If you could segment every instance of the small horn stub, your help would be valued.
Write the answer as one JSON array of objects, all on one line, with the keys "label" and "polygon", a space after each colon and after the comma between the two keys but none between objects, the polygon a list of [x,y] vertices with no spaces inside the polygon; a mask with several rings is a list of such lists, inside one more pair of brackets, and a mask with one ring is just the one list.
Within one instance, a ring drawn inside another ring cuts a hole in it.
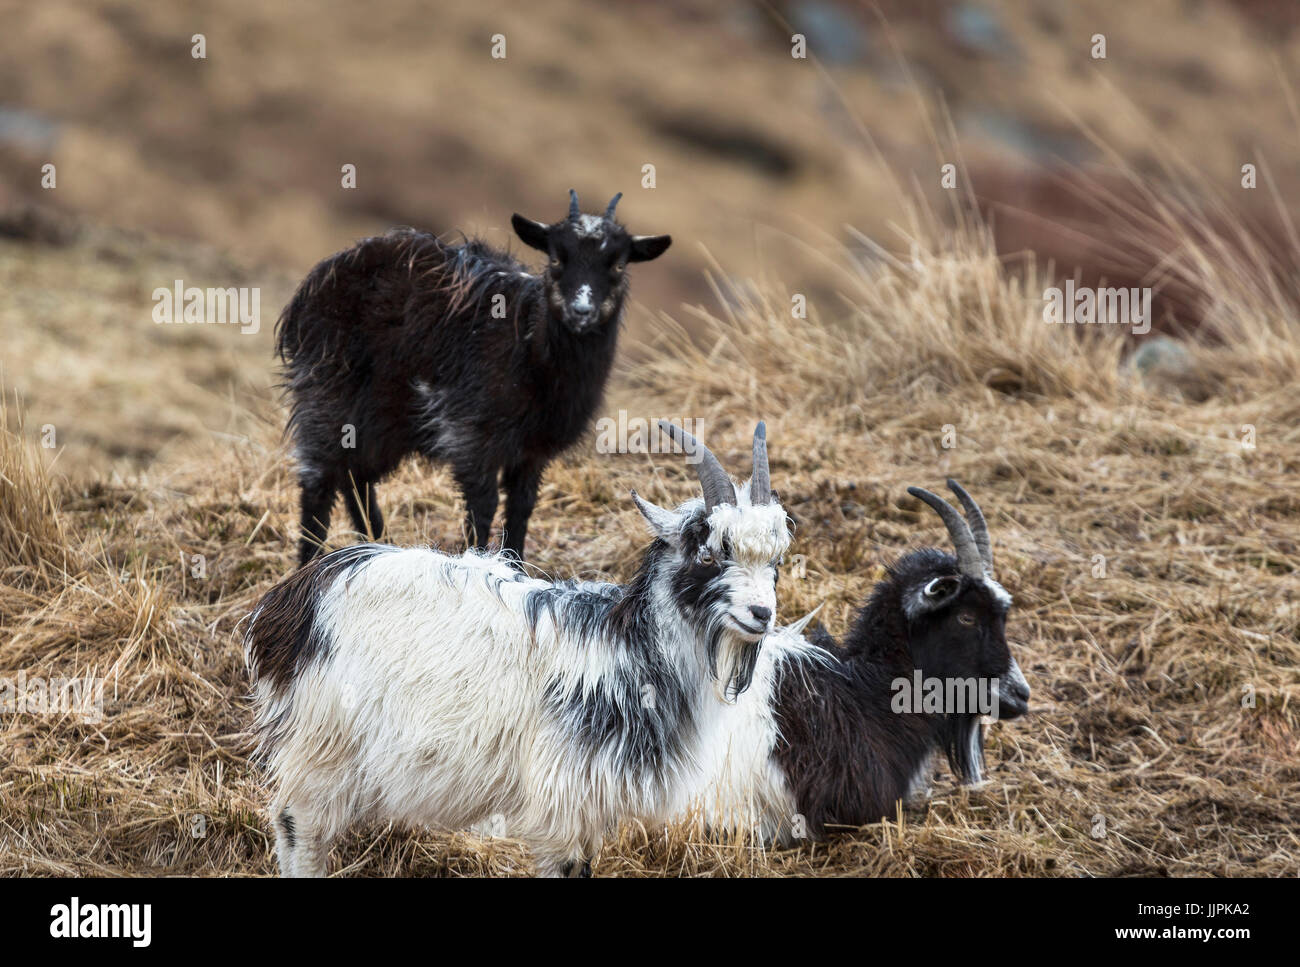
[{"label": "small horn stub", "polygon": [[576,218],[581,214],[580,210],[578,197],[574,189],[570,189],[570,198],[569,217]]},{"label": "small horn stub", "polygon": [[705,499],[706,514],[718,505],[735,503],[735,490],[728,475],[712,452],[694,437],[674,424],[661,420],[658,424],[660,429],[681,446],[688,455],[700,454],[700,460],[695,466]]},{"label": "small horn stub", "polygon": [[801,635],[804,630],[822,608],[825,602],[822,602],[802,618],[790,625],[786,626],[785,630],[795,635]]},{"label": "small horn stub", "polygon": [[750,489],[750,496],[752,505],[763,505],[771,502],[771,490],[767,448],[766,443],[766,426],[764,421],[760,421],[756,427],[753,440],[752,475]]},{"label": "small horn stub", "polygon": [[605,220],[613,220],[615,209],[618,203],[624,194],[620,192],[613,197],[608,206],[604,216]]},{"label": "small horn stub", "polygon": [[994,572],[990,538],[986,520],[979,506],[964,488],[957,482],[950,478],[946,482],[950,490],[956,495],[963,507],[968,525],[980,554],[985,569],[990,577]]},{"label": "small horn stub", "polygon": [[930,505],[943,519],[954,546],[960,572],[965,575],[974,578],[984,578],[986,573],[983,560],[970,528],[967,523],[951,504],[932,492],[918,487],[908,487],[908,493]]}]

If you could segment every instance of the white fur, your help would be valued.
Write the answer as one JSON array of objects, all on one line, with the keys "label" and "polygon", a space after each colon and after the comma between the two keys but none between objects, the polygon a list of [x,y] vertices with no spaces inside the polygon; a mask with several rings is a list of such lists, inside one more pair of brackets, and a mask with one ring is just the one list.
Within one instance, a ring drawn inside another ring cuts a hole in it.
[{"label": "white fur", "polygon": [[669,817],[697,816],[714,832],[752,831],[762,843],[789,842],[798,805],[784,773],[773,757],[780,736],[774,712],[777,685],[782,675],[802,675],[809,664],[827,661],[823,653],[791,628],[781,628],[766,636],[750,687],[731,704],[708,707],[701,761],[690,786],[681,790],[670,806]]},{"label": "white fur", "polygon": [[579,237],[600,237],[604,235],[606,230],[606,223],[603,217],[587,214],[582,214],[576,219],[575,232]]},{"label": "white fur", "polygon": [[[674,559],[661,560],[650,584],[654,645],[686,695],[697,728],[678,760],[660,763],[664,781],[649,781],[622,770],[612,750],[584,747],[554,706],[554,694],[577,699],[603,692],[608,700],[643,667],[624,642],[604,636],[585,640],[544,610],[534,626],[525,615],[525,596],[554,585],[522,576],[497,556],[469,553],[454,558],[428,549],[385,549],[334,578],[316,600],[316,628],[323,630],[324,648],[280,691],[251,667],[270,771],[276,785],[271,813],[284,875],[322,875],[330,842],[355,821],[455,829],[485,822],[532,846],[541,872],[552,875],[595,854],[602,838],[620,819],[662,817],[715,770],[715,732],[747,734],[744,715],[721,718],[703,641],[678,612],[669,588]],[[774,505],[716,514],[735,535],[741,585],[762,583],[761,569],[788,544],[784,511]],[[756,637],[724,626],[718,662],[722,681]],[[568,586],[563,593],[619,594],[616,586],[585,583]],[[285,814],[295,826],[292,841],[282,827]],[[766,578],[774,609],[773,574]]]},{"label": "white fur", "polygon": [[748,484],[736,487],[736,503],[715,505],[709,516],[710,534],[709,545],[716,552],[721,552],[723,536],[727,538],[737,556],[755,560],[777,560],[789,546],[788,516],[782,506],[775,502],[757,505],[751,503]]},{"label": "white fur", "polygon": [[644,814],[647,804],[617,776],[579,759],[559,724],[543,710],[543,687],[552,676],[584,688],[600,688],[604,677],[617,673],[619,654],[614,643],[578,642],[560,634],[543,618],[535,644],[522,610],[523,596],[547,583],[519,576],[501,559],[470,554],[455,559],[430,550],[406,550],[380,554],[330,586],[318,604],[318,623],[328,630],[329,654],[301,671],[286,694],[271,695],[261,686],[265,721],[283,717],[283,740],[275,744],[268,763],[278,785],[272,816],[288,809],[301,847],[282,864],[287,875],[323,874],[328,842],[357,820],[457,829],[501,815],[507,835],[532,844],[544,873],[556,873],[570,860],[593,855],[606,826],[623,814]]}]

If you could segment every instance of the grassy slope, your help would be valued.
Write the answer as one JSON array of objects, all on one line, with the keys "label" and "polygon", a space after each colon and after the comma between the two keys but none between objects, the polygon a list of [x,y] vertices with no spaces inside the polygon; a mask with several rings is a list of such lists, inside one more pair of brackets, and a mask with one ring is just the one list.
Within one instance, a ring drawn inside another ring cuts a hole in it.
[{"label": "grassy slope", "polygon": [[[690,829],[624,830],[595,863],[597,874],[1293,874],[1300,854],[1291,814],[1300,792],[1300,688],[1299,405],[1290,378],[1300,348],[1293,306],[1241,298],[1224,318],[1245,320],[1226,349],[1197,351],[1196,404],[1171,387],[1144,389],[1122,376],[1118,335],[1081,340],[1041,322],[1040,309],[977,243],[953,244],[904,264],[857,265],[835,251],[843,302],[794,323],[783,292],[727,292],[723,315],[685,320],[715,337],[696,349],[670,319],[642,320],[652,343],[629,342],[610,394],[607,412],[704,417],[709,441],[729,465],[740,466],[754,416],[769,420],[774,481],[798,524],[795,551],[806,556],[807,576],[783,581],[782,616],[789,621],[825,599],[824,621],[839,633],[888,560],[912,544],[945,540],[933,517],[903,493],[909,482],[937,488],[949,473],[966,483],[989,513],[1001,579],[1017,598],[1009,633],[1034,691],[1034,715],[989,731],[990,783],[980,790],[958,790],[941,770],[933,797],[899,817],[804,848],[765,854],[738,844],[709,844]],[[155,327],[142,313],[141,281],[176,270],[197,283],[217,255],[135,239],[117,242],[91,236],[69,249],[0,245],[7,323],[31,368],[6,377],[28,394],[25,429],[0,435],[0,671],[108,676],[105,719],[98,725],[29,714],[0,721],[0,873],[263,874],[274,871],[257,778],[246,761],[248,713],[236,627],[258,595],[291,567],[295,500],[272,385],[268,336]],[[533,562],[555,574],[629,576],[643,535],[625,492],[633,485],[659,499],[685,498],[693,483],[676,462],[579,450],[549,473],[531,532]],[[350,873],[427,875],[526,872],[529,859],[513,842],[447,835],[360,831],[334,857]],[[67,447],[99,445],[77,432],[99,407],[126,407],[127,422],[174,427],[176,439],[147,472],[63,477],[32,444],[39,424],[55,422]],[[460,509],[446,473],[411,464],[381,491],[395,541],[456,544]],[[1256,426],[1257,449],[1239,446],[1241,425]],[[59,382],[76,372],[102,397]],[[206,578],[191,576],[193,554],[206,558]],[[945,423],[957,431],[954,449],[939,444]],[[1254,687],[1256,708],[1242,708],[1243,686]],[[191,836],[194,815],[206,817],[203,837]],[[1093,576],[1096,554],[1106,556],[1106,577]],[[1105,817],[1106,836],[1091,836],[1095,816]]]}]

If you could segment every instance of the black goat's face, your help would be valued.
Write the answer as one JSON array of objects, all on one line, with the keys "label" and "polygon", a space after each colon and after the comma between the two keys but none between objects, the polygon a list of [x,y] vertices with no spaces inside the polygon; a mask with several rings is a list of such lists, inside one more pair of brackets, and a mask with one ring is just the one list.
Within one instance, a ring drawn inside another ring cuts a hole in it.
[{"label": "black goat's face", "polygon": [[[989,702],[992,708],[979,708],[980,713],[1011,720],[1028,712],[1029,687],[1006,642],[1006,620],[1012,598],[991,577],[975,578],[960,573],[955,558],[934,550],[919,552],[899,563],[897,574],[906,576],[901,598],[908,628],[908,646],[915,666],[926,680],[933,679],[946,683],[974,681],[977,695]],[[971,709],[944,709],[950,712],[967,712]]]},{"label": "black goat's face", "polygon": [[930,506],[942,519],[953,543],[955,556],[931,548],[910,554],[892,568],[892,581],[886,593],[897,594],[905,625],[905,643],[913,673],[913,690],[922,689],[922,712],[938,714],[938,737],[956,774],[966,783],[981,781],[983,760],[981,715],[1012,719],[1028,711],[1029,688],[1006,643],[1005,626],[1011,598],[995,579],[991,543],[986,518],[973,497],[951,477],[946,483],[964,509],[964,518],[946,500],[923,488],[909,487],[908,492]]},{"label": "black goat's face", "polygon": [[627,290],[626,269],[628,263],[652,260],[662,254],[671,244],[670,236],[633,236],[613,220],[614,199],[604,217],[578,212],[574,195],[569,217],[548,225],[515,214],[512,219],[514,230],[527,245],[548,254],[549,262],[544,275],[548,304],[551,311],[574,335],[600,330],[617,316]]}]

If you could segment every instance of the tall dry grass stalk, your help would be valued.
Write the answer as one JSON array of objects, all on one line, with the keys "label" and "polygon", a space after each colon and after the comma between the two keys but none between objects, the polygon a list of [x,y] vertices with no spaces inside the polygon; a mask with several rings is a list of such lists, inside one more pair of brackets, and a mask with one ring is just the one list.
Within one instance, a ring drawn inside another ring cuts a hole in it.
[{"label": "tall dry grass stalk", "polygon": [[59,490],[49,465],[37,451],[36,444],[25,436],[20,403],[14,402],[17,415],[11,430],[11,413],[6,395],[0,390],[0,567],[6,575],[5,582],[24,587],[49,585],[57,571],[67,571],[71,543],[58,508]]}]

